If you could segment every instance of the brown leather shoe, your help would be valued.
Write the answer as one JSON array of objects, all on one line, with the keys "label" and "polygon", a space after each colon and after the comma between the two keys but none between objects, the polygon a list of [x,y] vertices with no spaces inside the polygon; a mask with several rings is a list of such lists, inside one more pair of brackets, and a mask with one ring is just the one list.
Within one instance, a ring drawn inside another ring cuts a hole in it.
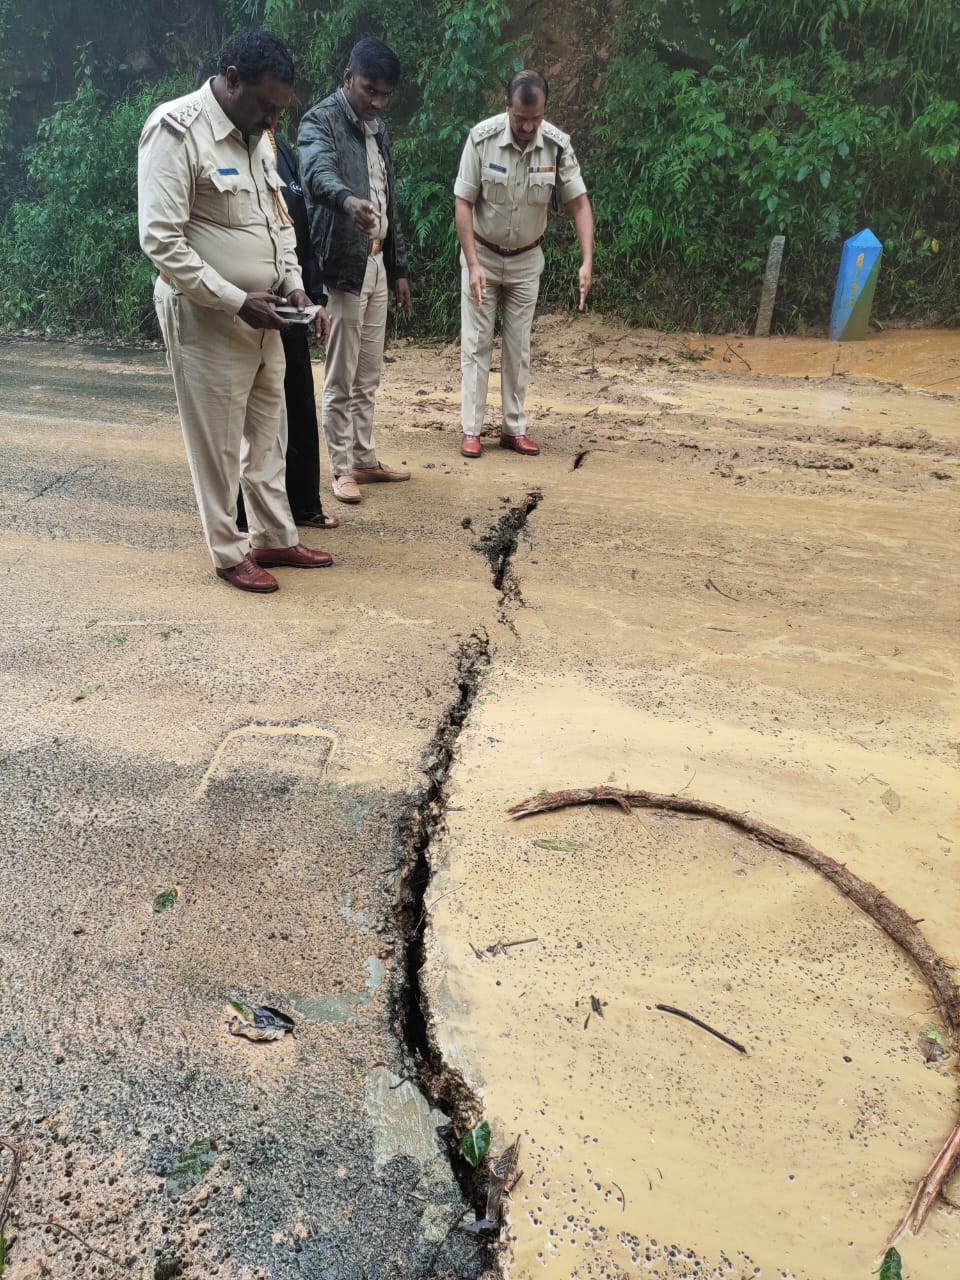
[{"label": "brown leather shoe", "polygon": [[366,468],[355,468],[352,473],[354,481],[358,484],[401,482],[410,480],[411,474],[409,470],[391,467],[379,462],[376,467]]},{"label": "brown leather shoe", "polygon": [[460,449],[462,456],[469,458],[480,458],[482,451],[481,438],[477,435],[463,434]]},{"label": "brown leather shoe", "polygon": [[249,553],[239,564],[225,569],[219,568],[215,571],[218,577],[240,590],[259,593],[269,593],[278,590],[279,585],[274,577],[258,565]]},{"label": "brown leather shoe", "polygon": [[333,564],[333,557],[324,551],[313,550],[300,543],[292,547],[282,548],[253,549],[250,553],[258,565],[266,568],[275,567],[288,567],[311,568],[328,567]]},{"label": "brown leather shoe", "polygon": [[499,443],[501,448],[513,450],[524,455],[532,456],[540,454],[540,447],[525,435],[513,436],[506,434],[501,434]]}]

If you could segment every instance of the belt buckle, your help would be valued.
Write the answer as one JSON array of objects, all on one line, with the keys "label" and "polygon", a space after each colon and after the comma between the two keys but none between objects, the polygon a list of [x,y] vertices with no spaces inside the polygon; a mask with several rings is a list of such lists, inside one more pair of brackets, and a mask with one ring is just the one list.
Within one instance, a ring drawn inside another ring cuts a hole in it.
[{"label": "belt buckle", "polygon": [[382,237],[377,239],[370,239],[368,247],[368,256],[375,256],[382,251],[383,243]]}]

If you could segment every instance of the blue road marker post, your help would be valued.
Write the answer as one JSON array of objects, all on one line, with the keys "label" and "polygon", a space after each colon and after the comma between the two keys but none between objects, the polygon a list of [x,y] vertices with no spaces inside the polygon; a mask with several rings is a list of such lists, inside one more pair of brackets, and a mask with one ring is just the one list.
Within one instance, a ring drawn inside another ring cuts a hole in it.
[{"label": "blue road marker post", "polygon": [[868,228],[844,242],[831,317],[830,337],[833,342],[863,340],[867,335],[868,323],[879,272],[882,244]]}]

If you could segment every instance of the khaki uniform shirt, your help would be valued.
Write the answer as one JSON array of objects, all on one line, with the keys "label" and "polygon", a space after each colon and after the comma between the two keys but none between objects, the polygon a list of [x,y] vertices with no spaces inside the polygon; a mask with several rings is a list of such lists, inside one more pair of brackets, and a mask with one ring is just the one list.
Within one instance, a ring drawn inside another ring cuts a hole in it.
[{"label": "khaki uniform shirt", "polygon": [[140,243],[146,255],[175,288],[199,304],[235,314],[244,305],[247,293],[274,290],[284,294],[303,287],[293,226],[284,209],[273,150],[267,133],[249,145],[218,104],[209,81],[200,90],[158,107],[147,120],[140,138],[138,161]]},{"label": "khaki uniform shirt", "polygon": [[455,195],[473,204],[473,229],[481,237],[503,248],[517,248],[532,244],[544,235],[553,190],[556,185],[560,202],[565,204],[587,191],[569,135],[544,120],[532,141],[523,149],[515,142],[506,112],[473,126],[463,150],[454,189]]},{"label": "khaki uniform shirt", "polygon": [[376,122],[366,122],[361,120],[353,110],[342,88],[340,93],[348,115],[363,132],[365,137],[369,187],[369,199],[377,211],[377,221],[369,233],[371,239],[385,239],[388,231],[387,209],[388,205],[388,194],[386,168],[382,154],[376,140],[377,129]]}]

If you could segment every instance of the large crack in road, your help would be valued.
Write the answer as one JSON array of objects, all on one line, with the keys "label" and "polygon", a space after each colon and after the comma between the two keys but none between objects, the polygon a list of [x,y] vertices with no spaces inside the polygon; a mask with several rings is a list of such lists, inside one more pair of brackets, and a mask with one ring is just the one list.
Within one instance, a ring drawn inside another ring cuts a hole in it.
[{"label": "large crack in road", "polygon": [[[445,1136],[451,1168],[465,1198],[481,1221],[485,1217],[488,1178],[483,1168],[475,1169],[460,1155],[459,1139],[463,1132],[481,1119],[481,1102],[460,1073],[444,1059],[433,1031],[433,1017],[420,981],[425,961],[425,936],[431,904],[427,901],[432,875],[430,848],[435,837],[443,833],[448,799],[446,786],[460,736],[491,663],[491,641],[481,626],[459,645],[456,655],[456,696],[446,709],[425,752],[421,763],[426,780],[399,825],[398,836],[403,854],[396,917],[405,948],[404,977],[396,1012],[396,1028],[411,1058],[422,1091],[451,1122]],[[493,587],[498,593],[498,620],[514,631],[510,611],[523,605],[520,581],[513,568],[513,558],[530,516],[543,499],[540,490],[528,492],[522,506],[513,506],[496,520],[473,547],[490,563]],[[488,1247],[486,1265],[495,1266],[495,1253]]]}]

